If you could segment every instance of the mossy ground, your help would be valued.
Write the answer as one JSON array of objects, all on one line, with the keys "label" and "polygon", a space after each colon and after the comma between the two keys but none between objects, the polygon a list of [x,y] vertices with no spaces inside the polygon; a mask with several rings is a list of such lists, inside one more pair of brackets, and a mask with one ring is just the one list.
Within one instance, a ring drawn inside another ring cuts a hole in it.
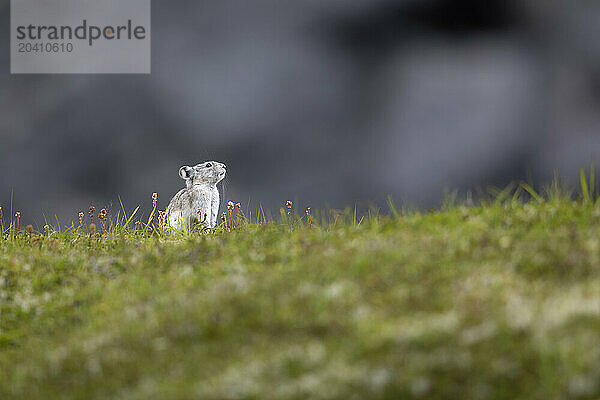
[{"label": "mossy ground", "polygon": [[502,204],[365,219],[361,223],[339,222],[326,228],[293,226],[282,223],[249,224],[229,232],[172,237],[145,237],[121,233],[98,238],[68,233],[49,232],[44,235],[0,240],[0,399],[380,399],[417,398],[514,399],[597,398],[600,392],[600,205],[566,199],[550,201]]}]

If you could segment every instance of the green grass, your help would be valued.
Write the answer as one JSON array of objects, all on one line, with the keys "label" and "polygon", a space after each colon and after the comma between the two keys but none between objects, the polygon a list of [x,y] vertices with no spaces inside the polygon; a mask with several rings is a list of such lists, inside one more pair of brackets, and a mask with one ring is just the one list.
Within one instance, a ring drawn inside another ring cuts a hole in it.
[{"label": "green grass", "polygon": [[[555,190],[525,203],[511,193],[471,208],[447,204],[442,212],[399,212],[392,206],[391,216],[375,215],[359,220],[352,209],[310,229],[299,221],[246,225],[232,230],[169,236],[118,229],[103,237],[72,231],[28,235],[24,233],[0,240],[0,399],[385,399],[416,398],[513,399],[598,398],[600,392],[600,207],[590,187],[580,200],[573,200]],[[513,188],[526,194],[532,187]]]}]

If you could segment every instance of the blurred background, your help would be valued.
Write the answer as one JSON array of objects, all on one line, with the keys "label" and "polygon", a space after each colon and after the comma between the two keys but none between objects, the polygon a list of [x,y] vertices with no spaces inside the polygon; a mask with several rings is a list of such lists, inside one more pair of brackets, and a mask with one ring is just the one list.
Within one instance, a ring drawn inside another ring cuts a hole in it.
[{"label": "blurred background", "polygon": [[0,203],[6,211],[12,199],[24,222],[44,225],[44,218],[69,221],[93,202],[97,209],[108,206],[113,214],[119,209],[119,194],[129,211],[139,204],[150,207],[152,192],[158,192],[161,209],[183,184],[177,174],[179,166],[214,159],[228,164],[228,176],[224,186],[224,199],[277,210],[287,199],[297,199],[302,207],[384,204],[389,194],[398,202],[425,208],[439,206],[445,188],[467,191],[529,178],[539,186],[551,180],[554,169],[574,184],[578,169],[597,159],[600,135],[600,2],[592,0],[297,0],[174,0],[152,2],[152,75],[9,75],[9,1],[0,5],[0,22],[4,28],[0,45]]}]

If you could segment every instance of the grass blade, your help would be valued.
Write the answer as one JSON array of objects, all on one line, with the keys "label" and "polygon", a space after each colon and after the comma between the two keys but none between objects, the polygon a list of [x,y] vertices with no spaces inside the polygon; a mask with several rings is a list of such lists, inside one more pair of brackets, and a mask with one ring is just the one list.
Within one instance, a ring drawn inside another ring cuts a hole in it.
[{"label": "grass blade", "polygon": [[584,168],[580,168],[580,183],[583,199],[585,203],[589,203],[591,202],[589,190],[586,176]]},{"label": "grass blade", "polygon": [[[135,214],[136,214],[140,207],[139,204],[136,209],[135,209],[131,215],[127,220],[123,228],[124,229],[126,229],[128,226],[130,222],[133,218]],[[126,214],[125,215],[126,217]]]},{"label": "grass blade", "polygon": [[[388,195],[387,199],[388,205],[389,208],[392,213],[392,214],[396,219],[400,217],[400,213],[398,212],[394,202],[391,195]],[[356,216],[355,214],[355,218],[356,220]]]},{"label": "grass blade", "polygon": [[528,184],[523,182],[520,185],[526,192],[530,194],[532,198],[541,203],[545,200]]}]

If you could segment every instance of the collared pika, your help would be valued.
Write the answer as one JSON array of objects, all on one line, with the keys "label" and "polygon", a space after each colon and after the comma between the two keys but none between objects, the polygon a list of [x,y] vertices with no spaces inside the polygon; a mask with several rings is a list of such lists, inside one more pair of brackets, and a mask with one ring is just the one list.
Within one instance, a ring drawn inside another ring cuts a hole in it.
[{"label": "collared pika", "polygon": [[181,167],[179,171],[180,177],[185,180],[186,188],[180,190],[171,200],[166,210],[169,226],[174,229],[178,229],[189,228],[192,223],[202,221],[205,227],[215,227],[217,222],[220,200],[219,192],[216,185],[219,182],[226,176],[226,165],[213,161],[203,162],[193,167],[187,166]]}]

